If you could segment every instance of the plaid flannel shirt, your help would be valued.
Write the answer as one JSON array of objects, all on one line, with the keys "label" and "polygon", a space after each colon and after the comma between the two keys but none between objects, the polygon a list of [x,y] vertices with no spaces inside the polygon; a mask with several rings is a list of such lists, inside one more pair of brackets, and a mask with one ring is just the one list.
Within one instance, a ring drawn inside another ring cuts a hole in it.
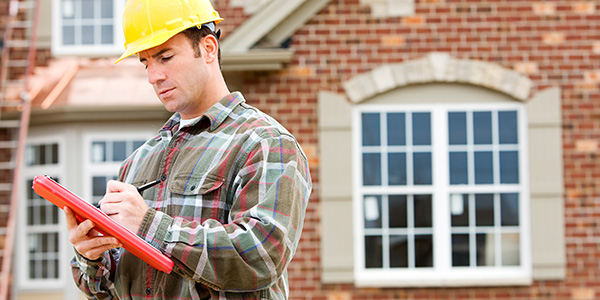
[{"label": "plaid flannel shirt", "polygon": [[289,293],[286,270],[297,248],[312,185],[306,157],[295,138],[275,120],[247,104],[240,93],[232,93],[210,108],[198,121],[179,129],[180,114],[174,114],[155,138],[151,139],[133,153],[122,165],[119,180],[138,186],[162,177],[162,183],[145,191],[142,196],[149,206],[138,235],[171,258],[176,264],[170,275],[157,271],[124,249],[114,249],[106,253],[97,261],[89,261],[77,253],[71,264],[74,277],[79,288],[91,299],[288,299]]}]

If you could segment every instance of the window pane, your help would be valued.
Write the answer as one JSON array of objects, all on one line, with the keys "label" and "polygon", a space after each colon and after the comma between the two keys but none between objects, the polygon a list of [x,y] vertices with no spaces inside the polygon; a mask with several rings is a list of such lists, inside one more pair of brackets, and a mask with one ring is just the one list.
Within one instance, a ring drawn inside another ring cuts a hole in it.
[{"label": "window pane", "polygon": [[448,114],[449,142],[450,145],[466,145],[467,143],[466,112],[452,112]]},{"label": "window pane", "polygon": [[491,112],[474,112],[473,115],[474,139],[474,144],[492,144],[492,127]]},{"label": "window pane", "polygon": [[46,159],[46,145],[39,145],[39,153],[38,151],[39,156],[38,161],[40,165],[45,165],[47,164]]},{"label": "window pane", "polygon": [[393,195],[389,197],[389,224],[390,228],[407,228],[407,195]]},{"label": "window pane", "polygon": [[381,215],[382,217],[381,202],[381,196],[366,196],[364,200],[364,216],[365,228],[382,228],[382,222]]},{"label": "window pane", "polygon": [[126,145],[127,145],[125,141],[117,141],[113,142],[113,158],[112,160],[116,162],[120,162],[126,159],[127,157],[127,152]]},{"label": "window pane", "polygon": [[432,235],[415,235],[415,267],[433,267],[433,240]]},{"label": "window pane", "polygon": [[362,113],[362,142],[363,146],[376,146],[381,144],[380,139],[380,135],[381,131],[380,126],[380,113]]},{"label": "window pane", "polygon": [[101,0],[101,18],[113,18],[113,0]]},{"label": "window pane", "polygon": [[414,185],[428,185],[432,184],[432,166],[431,153],[427,152],[422,153],[413,153],[414,175]]},{"label": "window pane", "polygon": [[517,111],[502,111],[498,113],[499,131],[499,140],[500,144],[518,144],[517,116]]},{"label": "window pane", "polygon": [[469,226],[469,203],[467,194],[452,194],[450,199],[451,203],[450,205],[451,211],[451,226],[455,227],[464,226]]},{"label": "window pane", "polygon": [[430,113],[412,113],[413,129],[413,145],[431,145],[431,130]]},{"label": "window pane", "polygon": [[518,233],[511,233],[509,234],[502,234],[502,266],[520,266],[520,242]]},{"label": "window pane", "polygon": [[145,142],[146,141],[134,141],[133,144],[133,150],[135,150],[142,146]]},{"label": "window pane", "polygon": [[450,152],[449,157],[449,167],[450,175],[449,173],[450,179],[450,184],[468,184],[468,171],[467,152]]},{"label": "window pane", "polygon": [[54,273],[50,275],[54,277],[52,278],[59,278],[59,263],[58,259],[55,259],[53,260],[54,264]]},{"label": "window pane", "polygon": [[102,176],[94,176],[92,179],[92,194],[94,197],[98,196],[102,197],[105,194],[107,181],[106,177]]},{"label": "window pane", "polygon": [[81,6],[82,12],[81,10],[81,15],[83,19],[90,19],[94,18],[94,0],[81,0]]},{"label": "window pane", "polygon": [[500,207],[501,211],[501,226],[519,226],[519,194],[515,193],[500,194],[501,203]]},{"label": "window pane", "polygon": [[477,262],[477,266],[491,266],[495,265],[495,251],[496,251],[494,234],[490,233],[476,234]]},{"label": "window pane", "polygon": [[38,218],[36,221],[37,224],[43,225],[48,224],[47,215],[47,211],[50,212],[50,207],[49,207],[43,203],[38,202],[39,206],[39,211]]},{"label": "window pane", "polygon": [[114,34],[112,25],[105,25],[101,26],[101,44],[113,44],[114,40],[113,36]]},{"label": "window pane", "polygon": [[62,31],[62,39],[63,37],[62,44],[65,45],[75,45],[75,27],[73,26],[63,26]]},{"label": "window pane", "polygon": [[387,116],[388,145],[395,146],[402,146],[406,145],[406,132],[405,113],[388,113]]},{"label": "window pane", "polygon": [[452,266],[470,266],[469,249],[469,238],[468,234],[452,234]]},{"label": "window pane", "polygon": [[[29,199],[33,199],[37,194],[35,194],[33,189],[27,188],[26,191],[28,201]],[[32,179],[28,179],[27,181],[26,179],[26,187],[32,187],[33,185],[33,181]]]},{"label": "window pane", "polygon": [[62,3],[62,18],[65,19],[73,19],[74,15],[74,4],[72,0],[63,0]]},{"label": "window pane", "polygon": [[35,164],[35,147],[31,145],[29,145],[26,147],[25,154],[25,162],[26,166],[31,166]]},{"label": "window pane", "polygon": [[475,212],[476,226],[494,226],[494,194],[476,194],[475,197]]},{"label": "window pane", "polygon": [[432,199],[431,195],[414,195],[414,227],[432,227]]},{"label": "window pane", "polygon": [[379,153],[363,153],[363,185],[367,186],[372,185],[381,185],[381,159]]},{"label": "window pane", "polygon": [[514,184],[519,183],[519,179],[518,152],[516,151],[501,151],[499,156],[500,158],[500,183],[507,184]]},{"label": "window pane", "polygon": [[29,200],[30,204],[28,205],[27,212],[27,224],[30,225],[34,225],[34,220],[38,219],[35,214],[35,210],[33,204],[34,201],[33,201],[31,197]]},{"label": "window pane", "polygon": [[493,184],[493,156],[492,152],[474,152],[475,178],[475,184]]},{"label": "window pane", "polygon": [[390,268],[408,268],[408,241],[406,235],[398,235],[396,236],[390,236]]},{"label": "window pane", "polygon": [[52,205],[50,209],[51,209],[51,224],[58,224],[59,222],[59,209],[57,206],[53,205]]},{"label": "window pane", "polygon": [[89,45],[94,44],[94,27],[92,26],[82,26],[81,31],[82,29],[82,38],[81,36],[82,44],[85,45]]},{"label": "window pane", "polygon": [[39,264],[34,260],[30,260],[29,263],[29,278],[32,279],[36,279],[36,266]]},{"label": "window pane", "polygon": [[59,163],[59,159],[58,144],[57,145],[56,143],[51,145],[52,156],[51,157],[51,163],[53,164],[57,164]]},{"label": "window pane", "polygon": [[365,268],[380,268],[383,266],[382,255],[382,236],[365,236]]},{"label": "window pane", "polygon": [[407,185],[406,159],[406,153],[388,153],[388,185]]},{"label": "window pane", "polygon": [[92,143],[91,152],[91,158],[92,162],[105,162],[107,158],[106,157],[106,143],[104,142],[94,142]]}]

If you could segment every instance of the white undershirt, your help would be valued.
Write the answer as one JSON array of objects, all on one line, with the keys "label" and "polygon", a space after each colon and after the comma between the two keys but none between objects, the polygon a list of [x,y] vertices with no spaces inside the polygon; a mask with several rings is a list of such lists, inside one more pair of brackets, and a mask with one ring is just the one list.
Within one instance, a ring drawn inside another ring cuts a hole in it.
[{"label": "white undershirt", "polygon": [[186,127],[192,123],[202,118],[202,116],[191,119],[181,119],[180,121],[180,125],[179,127],[180,129]]}]

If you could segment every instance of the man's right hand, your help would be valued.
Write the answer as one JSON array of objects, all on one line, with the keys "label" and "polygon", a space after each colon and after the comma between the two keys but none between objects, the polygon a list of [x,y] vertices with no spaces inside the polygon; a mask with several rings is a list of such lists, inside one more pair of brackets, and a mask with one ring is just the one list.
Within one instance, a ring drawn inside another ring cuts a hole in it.
[{"label": "man's right hand", "polygon": [[72,210],[65,206],[64,211],[66,218],[67,226],[69,233],[69,240],[74,246],[77,252],[89,260],[96,260],[100,258],[104,252],[114,248],[122,247],[117,239],[113,237],[100,235],[102,234],[93,229],[95,225],[90,219],[86,220],[78,224],[76,217]]}]

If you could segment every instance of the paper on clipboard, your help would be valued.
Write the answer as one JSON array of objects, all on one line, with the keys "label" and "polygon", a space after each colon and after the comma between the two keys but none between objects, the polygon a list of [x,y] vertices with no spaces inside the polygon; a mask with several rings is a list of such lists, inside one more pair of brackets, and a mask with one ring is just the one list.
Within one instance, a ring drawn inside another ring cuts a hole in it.
[{"label": "paper on clipboard", "polygon": [[112,236],[116,238],[120,241],[124,248],[156,269],[166,273],[170,273],[174,265],[173,261],[148,243],[143,240],[138,236],[112,219],[103,212],[70,191],[47,176],[39,175],[34,178],[33,185],[34,191],[40,196],[51,202],[61,209],[67,206],[74,212],[80,221],[87,219],[92,220],[95,224],[95,229],[103,234]]}]

